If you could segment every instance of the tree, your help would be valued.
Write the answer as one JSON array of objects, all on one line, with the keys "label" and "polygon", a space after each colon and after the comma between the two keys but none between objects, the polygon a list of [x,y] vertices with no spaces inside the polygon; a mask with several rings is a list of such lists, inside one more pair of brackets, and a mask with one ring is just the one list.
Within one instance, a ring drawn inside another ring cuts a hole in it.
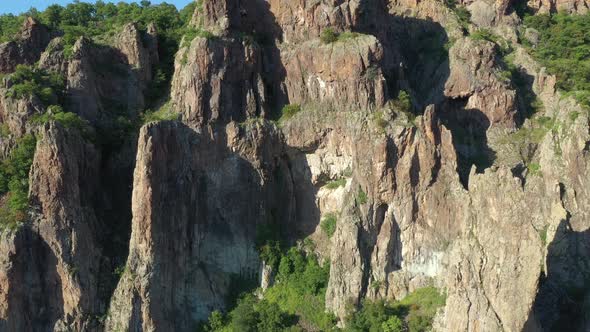
[{"label": "tree", "polygon": [[61,18],[63,10],[63,7],[55,4],[50,6],[45,10],[45,11],[41,13],[40,18],[41,18],[41,22],[53,28],[57,28],[60,24],[61,22]]}]

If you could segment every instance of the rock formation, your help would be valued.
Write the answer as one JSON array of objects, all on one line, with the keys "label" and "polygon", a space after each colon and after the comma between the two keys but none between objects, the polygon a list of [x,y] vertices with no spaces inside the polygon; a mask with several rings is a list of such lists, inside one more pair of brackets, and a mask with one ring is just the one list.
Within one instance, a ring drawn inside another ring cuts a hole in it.
[{"label": "rock formation", "polygon": [[47,28],[34,19],[29,17],[24,21],[22,29],[19,35],[12,41],[0,45],[0,73],[8,73],[13,72],[17,65],[22,64],[30,65],[36,62],[50,40],[50,34]]},{"label": "rock formation", "polygon": [[[134,23],[122,26],[109,47],[81,37],[68,53],[61,37],[50,39],[45,27],[28,19],[19,40],[0,46],[0,72],[11,72],[20,62],[63,74],[67,83],[65,98],[67,109],[87,121],[88,130],[51,121],[39,126],[30,119],[48,110],[34,97],[16,100],[8,96],[9,80],[0,87],[0,123],[8,128],[9,137],[0,137],[1,157],[7,156],[18,137],[35,132],[38,142],[29,178],[30,221],[0,235],[0,330],[191,331],[214,310],[227,309],[226,299],[236,284],[258,278],[267,268],[256,249],[258,233],[262,227],[276,226],[282,239],[291,246],[308,237],[316,243],[315,254],[331,264],[325,307],[344,323],[349,310],[367,299],[401,299],[417,288],[433,284],[447,293],[446,306],[436,314],[434,331],[547,331],[564,321],[558,309],[571,304],[562,284],[580,290],[582,299],[574,305],[588,303],[590,194],[587,181],[590,175],[588,115],[579,104],[556,90],[556,78],[547,74],[514,38],[518,21],[510,0],[460,0],[472,14],[473,22],[465,29],[451,8],[437,0],[344,1],[210,0],[198,5],[191,24],[194,33],[185,34],[175,58],[169,107],[180,119],[150,122],[116,144],[95,141],[97,132],[107,135],[122,117],[136,120],[146,104],[146,93],[160,59],[157,30],[150,24],[144,32]],[[544,104],[544,115],[557,125],[543,131],[539,139],[521,141],[537,125],[527,116],[520,89],[506,75],[506,65],[495,42],[466,37],[466,31],[489,27],[513,42],[515,68],[529,79],[530,92]],[[587,6],[585,1],[528,1],[538,13],[563,7],[582,14]],[[335,233],[331,238],[322,232],[319,221],[329,214],[338,215]],[[300,111],[275,121],[286,104]],[[588,320],[572,322],[571,329],[588,329]],[[333,29],[335,40],[321,40],[327,28]],[[338,180],[344,184],[332,189],[327,183]],[[265,272],[264,287],[273,279]]]}]

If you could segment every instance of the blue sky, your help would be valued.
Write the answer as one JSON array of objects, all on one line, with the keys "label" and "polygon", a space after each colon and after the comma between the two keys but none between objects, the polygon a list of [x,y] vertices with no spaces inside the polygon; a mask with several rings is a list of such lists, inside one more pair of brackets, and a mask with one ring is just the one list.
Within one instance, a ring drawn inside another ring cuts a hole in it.
[{"label": "blue sky", "polygon": [[[0,14],[9,13],[18,14],[26,11],[32,7],[34,7],[40,10],[44,10],[48,5],[55,4],[66,5],[69,3],[73,2],[73,0],[0,0]],[[176,5],[177,8],[181,9],[193,0],[150,0],[154,4],[165,2],[170,3]],[[122,1],[120,0],[102,0],[105,2],[110,2],[117,3]],[[125,0],[123,2],[140,2],[140,0],[135,1]],[[96,2],[93,0],[84,0],[81,2]]]}]

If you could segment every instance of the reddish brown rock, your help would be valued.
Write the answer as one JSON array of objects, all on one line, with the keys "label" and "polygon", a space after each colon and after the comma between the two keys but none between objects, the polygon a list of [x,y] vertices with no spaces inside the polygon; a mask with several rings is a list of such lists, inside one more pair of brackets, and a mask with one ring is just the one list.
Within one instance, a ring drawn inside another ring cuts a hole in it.
[{"label": "reddish brown rock", "polygon": [[24,22],[20,34],[16,37],[14,41],[8,42],[0,45],[0,73],[10,73],[20,64],[31,65],[38,61],[41,54],[50,40],[50,34],[47,28],[29,16]]},{"label": "reddish brown rock", "polygon": [[588,12],[590,8],[590,2],[587,0],[528,0],[528,6],[534,10],[539,13],[549,13],[558,11],[563,10],[572,13],[584,14]]}]

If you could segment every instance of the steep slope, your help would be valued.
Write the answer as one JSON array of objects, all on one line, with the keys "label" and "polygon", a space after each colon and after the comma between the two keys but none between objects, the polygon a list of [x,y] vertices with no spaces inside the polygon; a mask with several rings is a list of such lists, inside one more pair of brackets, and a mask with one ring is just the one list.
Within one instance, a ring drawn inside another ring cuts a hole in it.
[{"label": "steep slope", "polygon": [[[209,0],[198,4],[175,56],[168,101],[163,98],[160,112],[146,112],[153,105],[153,83],[162,84],[163,44],[170,31],[158,31],[153,24],[128,23],[117,27],[116,33],[77,38],[73,46],[67,33],[56,38],[37,21],[27,20],[19,39],[0,46],[0,71],[8,73],[0,89],[1,156],[7,161],[27,134],[38,139],[28,178],[28,205],[18,222],[4,225],[0,239],[0,330],[161,331],[194,331],[216,310],[231,311],[237,291],[251,291],[261,285],[251,309],[261,307],[273,286],[287,284],[284,274],[297,268],[281,262],[290,247],[313,265],[316,259],[330,268],[323,290],[330,323],[344,329],[374,300],[398,301],[424,287],[437,287],[447,296],[445,306],[421,319],[435,331],[543,331],[565,325],[570,330],[587,330],[590,321],[583,311],[590,297],[588,259],[590,198],[587,193],[589,125],[588,112],[572,98],[556,90],[556,79],[538,64],[519,41],[521,22],[511,1],[365,0],[361,1]],[[531,11],[544,12],[567,6],[571,12],[584,13],[584,1],[529,1]],[[296,308],[296,329],[321,330]],[[0,189],[0,208],[9,208],[12,188]],[[42,90],[51,73],[62,78],[65,84]],[[150,115],[171,120],[140,123]],[[39,67],[27,71],[16,65],[37,63]],[[18,93],[24,85],[33,87],[30,95]],[[222,326],[236,317],[221,315]],[[416,330],[405,317],[401,324]],[[263,330],[255,321],[247,328]]]}]

